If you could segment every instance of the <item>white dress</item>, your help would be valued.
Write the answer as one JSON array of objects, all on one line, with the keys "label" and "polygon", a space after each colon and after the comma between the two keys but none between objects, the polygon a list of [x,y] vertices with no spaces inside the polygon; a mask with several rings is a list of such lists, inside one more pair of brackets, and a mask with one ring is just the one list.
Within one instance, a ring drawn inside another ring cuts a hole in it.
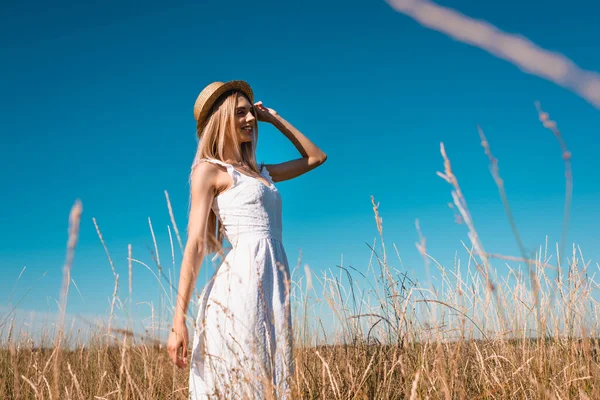
[{"label": "white dress", "polygon": [[189,384],[191,399],[264,399],[268,398],[289,399],[289,380],[293,372],[292,357],[292,333],[289,297],[291,279],[288,263],[282,242],[282,219],[281,198],[265,166],[261,167],[261,174],[269,184],[239,172],[232,166],[219,160],[205,159],[201,161],[214,163],[225,167],[233,180],[233,186],[216,197],[212,207],[224,229],[224,234],[232,247],[210,281],[206,285],[200,296],[200,306],[194,335]]}]

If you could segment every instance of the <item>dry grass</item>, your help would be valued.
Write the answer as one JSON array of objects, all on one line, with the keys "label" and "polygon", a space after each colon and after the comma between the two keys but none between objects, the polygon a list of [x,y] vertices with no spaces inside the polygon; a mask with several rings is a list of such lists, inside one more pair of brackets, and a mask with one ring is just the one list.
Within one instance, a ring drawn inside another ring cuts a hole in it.
[{"label": "dry grass", "polygon": [[[380,236],[371,248],[371,262],[363,272],[341,268],[315,277],[308,269],[295,268],[293,283],[295,350],[295,370],[292,384],[293,398],[328,399],[535,399],[600,398],[599,324],[600,307],[594,295],[598,287],[594,277],[599,266],[587,264],[578,248],[573,246],[568,257],[563,252],[564,242],[559,243],[554,251],[546,244],[534,254],[522,254],[518,257],[492,254],[485,251],[443,145],[444,171],[438,174],[450,184],[457,218],[468,228],[470,243],[464,245],[466,264],[457,259],[452,267],[443,267],[427,253],[425,237],[419,232],[418,250],[424,258],[426,267],[437,268],[437,286],[415,282],[394,264],[402,265],[396,250],[391,258],[384,243],[383,228],[377,203],[373,200],[373,207]],[[0,398],[47,399],[186,399],[188,371],[177,370],[170,362],[163,346],[155,338],[154,306],[151,334],[141,337],[112,327],[114,304],[118,301],[118,277],[111,262],[115,283],[108,329],[102,328],[83,344],[68,347],[63,342],[77,343],[78,339],[64,335],[61,323],[51,346],[40,347],[23,332],[13,332],[14,326],[9,320],[0,327],[4,342],[0,351]],[[504,189],[497,162],[481,130],[482,146],[491,163],[492,176],[497,184],[519,247],[524,250]],[[569,154],[555,124],[540,110],[540,119],[559,139],[566,167],[565,232],[567,226],[572,186]],[[154,260],[159,265],[157,279],[173,286],[172,277],[176,277],[172,235],[169,229],[173,267],[167,279],[155,244]],[[71,260],[76,237],[71,237],[61,309],[66,307]],[[495,260],[506,262],[508,273],[500,277],[492,265]],[[178,243],[182,245],[167,195],[167,201]],[[170,304],[173,298],[162,284],[163,294]],[[131,271],[128,294],[131,300]]]}]

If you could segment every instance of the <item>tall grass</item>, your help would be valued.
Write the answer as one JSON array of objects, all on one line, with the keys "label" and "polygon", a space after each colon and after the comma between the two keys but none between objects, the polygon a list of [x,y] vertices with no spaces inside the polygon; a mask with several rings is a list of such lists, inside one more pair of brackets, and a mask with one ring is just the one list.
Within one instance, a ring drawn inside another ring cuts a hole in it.
[{"label": "tall grass", "polygon": [[[517,257],[486,253],[443,144],[440,148],[445,168],[439,175],[451,185],[455,210],[468,231],[470,242],[464,244],[466,260],[456,260],[452,266],[443,266],[427,253],[426,238],[419,232],[417,247],[428,269],[434,269],[438,283],[422,285],[397,266],[403,264],[394,246],[386,245],[378,203],[371,199],[379,236],[370,247],[370,263],[361,270],[341,267],[315,275],[307,268],[294,267],[292,290],[295,343],[295,367],[292,386],[293,398],[326,399],[535,399],[600,398],[600,369],[599,350],[600,308],[594,294],[599,285],[594,274],[600,266],[587,263],[577,246],[565,246],[566,236],[554,247],[546,243],[533,254],[528,254],[521,242],[495,158],[481,129],[482,144],[522,254]],[[84,341],[71,332],[63,333],[62,321],[54,338],[46,338],[41,345],[32,339],[32,332],[15,332],[16,326],[8,314],[0,327],[3,342],[0,351],[0,398],[47,399],[186,399],[188,371],[175,368],[169,360],[160,335],[162,318],[154,318],[156,306],[151,304],[153,318],[150,332],[143,336],[112,326],[116,303],[130,305],[119,309],[131,311],[131,264],[143,262],[132,258],[129,246],[129,303],[118,298],[119,279],[97,224],[94,219],[100,240],[106,251],[116,281],[107,328],[100,328]],[[160,283],[168,312],[174,303],[172,288],[176,273],[173,239],[169,228],[173,265],[167,278],[155,241],[156,280],[170,285],[170,291]],[[564,231],[567,227],[572,185],[569,154],[555,125],[540,109],[540,120],[559,138],[566,168],[566,197]],[[75,228],[71,231],[60,312],[66,308],[70,268],[77,232]],[[493,266],[493,259],[505,262],[508,272],[501,277]],[[179,248],[183,247],[167,194],[167,202]],[[75,207],[70,220],[76,221],[81,209]]]}]

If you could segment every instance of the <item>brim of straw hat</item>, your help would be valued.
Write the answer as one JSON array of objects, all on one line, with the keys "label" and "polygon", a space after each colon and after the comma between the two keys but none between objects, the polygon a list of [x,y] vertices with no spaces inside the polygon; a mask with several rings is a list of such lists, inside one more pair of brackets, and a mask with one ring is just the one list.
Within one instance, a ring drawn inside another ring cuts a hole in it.
[{"label": "brim of straw hat", "polygon": [[254,102],[252,87],[245,81],[237,80],[226,82],[214,82],[205,87],[198,96],[194,106],[194,117],[197,122],[197,133],[199,137],[201,133],[207,118],[216,100],[223,94],[232,90],[238,90],[247,96],[252,105]]}]

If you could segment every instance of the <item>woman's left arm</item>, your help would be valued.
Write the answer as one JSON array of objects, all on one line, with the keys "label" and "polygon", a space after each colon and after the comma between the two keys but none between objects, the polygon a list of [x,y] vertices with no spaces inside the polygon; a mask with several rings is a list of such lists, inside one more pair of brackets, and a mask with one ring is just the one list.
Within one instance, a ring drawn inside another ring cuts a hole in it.
[{"label": "woman's left arm", "polygon": [[274,182],[289,180],[301,175],[317,167],[325,162],[327,158],[326,154],[296,128],[278,114],[272,109],[264,107],[260,101],[254,104],[258,121],[269,122],[285,135],[293,144],[302,156],[301,158],[277,164],[270,164],[266,165],[270,175]]}]

